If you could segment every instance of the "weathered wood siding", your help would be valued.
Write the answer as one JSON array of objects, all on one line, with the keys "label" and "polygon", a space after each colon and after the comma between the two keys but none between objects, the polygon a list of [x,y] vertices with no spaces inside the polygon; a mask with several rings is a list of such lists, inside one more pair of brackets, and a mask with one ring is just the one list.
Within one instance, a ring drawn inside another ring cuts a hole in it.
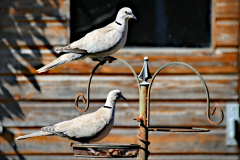
[{"label": "weathered wood siding", "polygon": [[[54,160],[61,159],[65,160],[78,159],[74,157],[70,145],[72,141],[57,137],[44,137],[28,139],[24,141],[14,141],[15,137],[37,131],[43,126],[74,118],[79,115],[74,105],[74,99],[79,92],[86,94],[86,88],[90,72],[97,63],[89,59],[70,62],[40,75],[35,70],[56,58],[54,48],[68,44],[69,38],[69,0],[43,0],[39,1],[25,0],[2,0],[0,7],[0,28],[0,37],[0,123],[4,126],[3,131],[0,135],[0,159],[21,159],[32,160],[49,159]],[[171,66],[163,70],[154,81],[151,94],[151,117],[150,122],[151,126],[178,126],[209,128],[211,131],[207,133],[185,133],[149,132],[149,139],[151,143],[149,147],[151,154],[149,159],[191,159],[195,160],[212,159],[225,159],[238,160],[238,147],[227,147],[226,142],[226,119],[218,126],[213,126],[207,121],[206,96],[202,84],[192,70],[182,66]],[[226,107],[229,102],[239,104],[239,0],[213,0],[212,41],[212,50],[196,49],[155,49],[137,48],[133,49],[125,48],[118,52],[115,56],[127,61],[139,74],[142,68],[144,55],[149,57],[149,66],[151,75],[160,67],[170,62],[184,62],[189,64],[201,73],[209,88],[212,107],[218,104],[226,113]],[[99,143],[138,143],[138,123],[132,119],[138,117],[138,90],[137,85],[130,69],[119,61],[114,61],[113,63],[104,65],[99,68],[93,78],[91,88],[91,97],[90,107],[87,114],[96,110],[103,104],[108,92],[113,89],[120,89],[128,101],[121,101],[117,103],[115,124],[111,133]],[[219,113],[217,112],[211,119],[218,121]]]}]

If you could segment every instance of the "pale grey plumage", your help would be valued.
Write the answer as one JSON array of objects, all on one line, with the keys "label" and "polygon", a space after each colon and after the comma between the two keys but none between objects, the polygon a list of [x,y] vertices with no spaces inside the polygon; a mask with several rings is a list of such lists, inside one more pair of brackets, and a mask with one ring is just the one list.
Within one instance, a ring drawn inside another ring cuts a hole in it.
[{"label": "pale grey plumage", "polygon": [[133,14],[131,9],[126,7],[125,7],[118,11],[118,13],[115,21],[104,27],[99,29],[97,29],[85,35],[85,36],[78,40],[68,45],[68,46],[57,48],[56,51],[64,53],[64,54],[52,62],[41,68],[37,70],[39,73],[44,72],[51,69],[56,67],[62,64],[72,60],[83,59],[87,57],[94,58],[98,58],[99,60],[103,60],[103,58],[110,55],[115,53],[116,52],[124,46],[126,42],[128,29],[128,20],[132,18],[136,19],[136,18]]},{"label": "pale grey plumage", "polygon": [[114,121],[114,113],[116,101],[122,98],[125,99],[119,90],[114,90],[110,92],[109,92],[105,105],[96,111],[92,113],[80,116],[68,121],[61,122],[56,124],[52,126],[48,126],[41,128],[41,131],[26,135],[17,137],[16,139],[18,140],[25,139],[33,137],[44,136],[56,135],[74,140],[85,143],[95,142],[99,141],[108,135],[113,125]]}]

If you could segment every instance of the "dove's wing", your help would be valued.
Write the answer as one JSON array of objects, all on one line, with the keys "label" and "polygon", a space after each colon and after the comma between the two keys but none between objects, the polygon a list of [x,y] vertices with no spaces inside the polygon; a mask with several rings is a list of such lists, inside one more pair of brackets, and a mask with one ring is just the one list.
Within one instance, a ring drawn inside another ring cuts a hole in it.
[{"label": "dove's wing", "polygon": [[56,134],[57,134],[60,136],[67,137],[75,139],[79,138],[83,140],[85,139],[83,138],[90,138],[95,136],[104,129],[104,128],[108,123],[108,117],[98,112],[100,110],[96,111],[96,112],[80,116],[69,121],[67,121],[61,122],[53,126],[47,126],[42,128],[41,130],[45,132],[50,132]]},{"label": "dove's wing", "polygon": [[76,41],[65,47],[59,48],[55,50],[58,51],[69,52],[84,53],[84,52],[91,53],[97,53],[110,50],[112,48],[118,44],[122,37],[122,34],[115,29],[115,25],[112,23],[100,29],[97,29],[87,34],[82,38]]},{"label": "dove's wing", "polygon": [[67,134],[69,137],[83,138],[88,138],[96,136],[97,134],[103,130],[105,126],[109,123],[107,115],[106,115],[99,113],[99,110],[95,112],[94,113],[79,117],[74,119],[72,125],[68,128],[67,133]]}]

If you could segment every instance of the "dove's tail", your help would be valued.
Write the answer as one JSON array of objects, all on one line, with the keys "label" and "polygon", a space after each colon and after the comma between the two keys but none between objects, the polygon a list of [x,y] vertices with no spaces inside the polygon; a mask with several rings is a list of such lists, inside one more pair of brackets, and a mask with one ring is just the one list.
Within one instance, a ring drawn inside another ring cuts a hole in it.
[{"label": "dove's tail", "polygon": [[40,131],[38,132],[37,132],[29,134],[22,136],[17,137],[16,140],[20,140],[29,138],[33,137],[44,136],[55,135],[53,133],[49,132]]},{"label": "dove's tail", "polygon": [[68,53],[64,54],[59,57],[50,63],[37,70],[38,74],[39,73],[45,72],[56,67],[65,63],[69,61],[76,60],[81,58],[84,57],[83,54],[73,53]]}]

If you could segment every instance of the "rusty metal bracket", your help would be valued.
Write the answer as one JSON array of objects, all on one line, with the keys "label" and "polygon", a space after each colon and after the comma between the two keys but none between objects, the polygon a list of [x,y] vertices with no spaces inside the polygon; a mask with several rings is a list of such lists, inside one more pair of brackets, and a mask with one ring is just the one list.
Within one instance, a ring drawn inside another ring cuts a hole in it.
[{"label": "rusty metal bracket", "polygon": [[169,132],[208,132],[211,130],[207,129],[200,128],[190,127],[163,127],[159,128],[148,128],[148,131],[154,131]]},{"label": "rusty metal bracket", "polygon": [[[105,57],[107,58],[102,61],[101,61],[95,66],[90,75],[87,88],[87,98],[86,100],[83,93],[80,93],[76,96],[75,101],[75,105],[78,111],[80,112],[84,112],[88,110],[89,106],[90,90],[90,86],[92,78],[95,72],[98,68],[98,67],[103,65],[108,61],[110,63],[111,63],[115,60],[119,60],[120,61],[126,65],[127,65],[134,75],[138,85],[139,90],[140,92],[140,83],[137,75],[133,68],[126,62],[123,60],[112,57],[108,56],[110,57]],[[87,103],[84,110],[81,110],[78,104],[78,101],[80,96],[81,96],[84,104]],[[98,60],[94,59],[92,60],[96,61]]]},{"label": "rusty metal bracket", "polygon": [[142,122],[143,120],[143,118],[133,118],[133,120],[136,120],[138,122]]},{"label": "rusty metal bracket", "polygon": [[[150,93],[152,84],[157,74],[163,69],[168,66],[173,65],[182,65],[187,67],[196,73],[197,75],[200,79],[205,89],[207,101],[207,118],[210,123],[214,125],[218,125],[219,124],[223,121],[224,115],[222,110],[219,106],[215,106],[213,110],[210,113],[210,98],[208,89],[206,84],[204,80],[198,71],[191,66],[185,63],[179,62],[171,62],[173,63],[169,63],[163,66],[156,71],[152,77],[151,81],[149,85],[148,96],[146,97],[148,97],[147,101],[148,109],[147,117],[148,121],[147,126],[149,126],[150,110]],[[221,117],[219,121],[217,122],[213,122],[211,119],[210,115],[213,115],[216,109],[218,109],[221,115]]]}]

